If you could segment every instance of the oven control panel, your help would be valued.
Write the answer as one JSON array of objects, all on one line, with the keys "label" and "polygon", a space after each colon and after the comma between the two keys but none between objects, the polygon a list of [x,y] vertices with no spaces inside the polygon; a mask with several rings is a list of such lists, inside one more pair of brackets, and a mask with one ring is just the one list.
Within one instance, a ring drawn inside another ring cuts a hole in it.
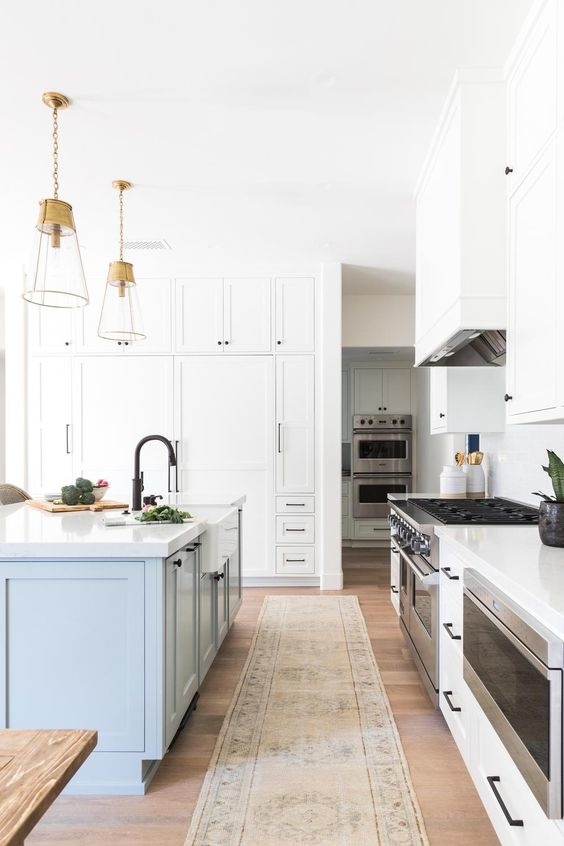
[{"label": "oven control panel", "polygon": [[412,428],[412,415],[399,413],[389,414],[382,414],[380,411],[366,414],[358,414],[353,416],[353,429],[356,431],[377,430],[401,430],[410,431]]},{"label": "oven control panel", "polygon": [[405,520],[395,513],[391,513],[388,518],[392,537],[396,537],[396,542],[401,549],[424,556],[429,556],[431,549],[431,537],[417,530]]}]

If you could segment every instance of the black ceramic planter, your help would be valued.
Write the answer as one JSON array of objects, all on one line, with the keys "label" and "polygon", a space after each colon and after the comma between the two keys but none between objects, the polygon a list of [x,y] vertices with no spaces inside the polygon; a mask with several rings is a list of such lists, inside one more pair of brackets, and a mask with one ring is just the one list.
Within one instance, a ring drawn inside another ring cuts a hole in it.
[{"label": "black ceramic planter", "polygon": [[564,502],[552,502],[542,501],[540,505],[539,514],[539,532],[542,543],[549,546],[558,547],[564,547]]}]

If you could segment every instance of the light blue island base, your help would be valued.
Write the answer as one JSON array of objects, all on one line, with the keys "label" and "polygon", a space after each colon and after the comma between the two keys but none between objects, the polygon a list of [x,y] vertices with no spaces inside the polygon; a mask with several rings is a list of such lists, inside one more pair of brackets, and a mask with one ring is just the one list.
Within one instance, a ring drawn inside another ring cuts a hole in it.
[{"label": "light blue island base", "polygon": [[208,558],[205,520],[180,526],[102,528],[99,514],[71,514],[64,525],[60,516],[33,511],[29,507],[17,505],[0,508],[0,661],[3,689],[0,698],[0,726],[8,728],[91,728],[98,731],[98,745],[64,791],[71,794],[145,794],[241,603],[238,531],[240,512],[232,509],[229,553],[212,569]]}]

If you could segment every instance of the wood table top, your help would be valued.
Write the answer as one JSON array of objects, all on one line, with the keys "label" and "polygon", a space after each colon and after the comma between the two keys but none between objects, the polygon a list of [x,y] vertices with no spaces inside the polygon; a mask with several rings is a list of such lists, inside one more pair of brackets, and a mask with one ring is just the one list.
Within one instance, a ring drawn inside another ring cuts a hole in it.
[{"label": "wood table top", "polygon": [[96,746],[98,732],[89,730],[36,730],[2,729],[0,733],[0,846],[22,846],[25,838]]}]

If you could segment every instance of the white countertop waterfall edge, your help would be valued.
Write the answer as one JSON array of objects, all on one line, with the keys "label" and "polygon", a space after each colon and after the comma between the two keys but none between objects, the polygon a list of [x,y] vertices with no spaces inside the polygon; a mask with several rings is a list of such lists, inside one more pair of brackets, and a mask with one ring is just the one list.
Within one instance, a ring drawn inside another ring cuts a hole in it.
[{"label": "white countertop waterfall edge", "polygon": [[556,634],[564,638],[564,549],[545,546],[540,540],[537,526],[435,526],[435,533],[441,540],[441,566],[445,566],[445,560],[450,548],[461,556],[465,564],[479,571],[490,581]]}]

